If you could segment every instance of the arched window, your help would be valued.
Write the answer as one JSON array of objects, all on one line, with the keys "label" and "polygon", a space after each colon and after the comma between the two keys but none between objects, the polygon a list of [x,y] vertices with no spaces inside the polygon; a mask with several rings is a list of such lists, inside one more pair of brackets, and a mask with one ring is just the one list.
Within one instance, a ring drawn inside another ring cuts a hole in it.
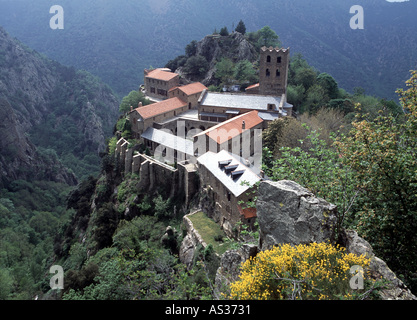
[{"label": "arched window", "polygon": [[270,72],[269,69],[266,69],[266,76],[269,77],[270,76]]},{"label": "arched window", "polygon": [[276,77],[280,77],[280,72],[278,68],[276,71]]},{"label": "arched window", "polygon": [[271,57],[269,54],[267,57],[267,62],[271,62]]}]

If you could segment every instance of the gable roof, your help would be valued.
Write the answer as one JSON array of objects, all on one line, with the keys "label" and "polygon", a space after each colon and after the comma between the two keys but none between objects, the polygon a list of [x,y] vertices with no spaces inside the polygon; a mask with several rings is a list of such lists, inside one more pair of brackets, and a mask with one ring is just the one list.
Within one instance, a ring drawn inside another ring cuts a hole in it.
[{"label": "gable roof", "polygon": [[178,74],[161,69],[155,69],[153,70],[148,72],[146,76],[144,77],[152,78],[157,80],[168,81],[180,75],[178,75]]},{"label": "gable roof", "polygon": [[[257,182],[262,180],[262,178],[256,174],[249,168],[239,161],[236,156],[222,149],[219,153],[207,152],[197,158],[197,162],[202,165],[216,177],[234,196],[238,197],[252,187]],[[242,173],[233,178],[232,176],[232,171],[238,171]],[[233,166],[234,170],[229,172],[226,168],[229,166]],[[223,165],[223,162],[227,163],[227,167]]]},{"label": "gable roof", "polygon": [[207,89],[207,87],[201,83],[200,82],[196,82],[183,86],[179,87],[179,90],[183,91],[185,94],[189,96],[190,95],[195,94]]},{"label": "gable roof", "polygon": [[[246,109],[264,111],[269,111],[268,105],[275,105],[273,111],[280,112],[279,107],[280,106],[282,97],[261,95],[249,94],[218,93],[214,92],[208,92],[203,96],[201,101],[200,106],[211,106],[227,108],[232,109]],[[286,102],[283,104],[283,108],[292,108],[293,106]]]},{"label": "gable roof", "polygon": [[165,100],[152,104],[136,108],[134,111],[137,111],[142,118],[145,119],[153,117],[182,107],[186,106],[186,103],[178,97],[176,97]]},{"label": "gable roof", "polygon": [[[239,135],[244,131],[252,128],[263,122],[262,118],[258,116],[258,111],[254,110],[234,117],[230,119],[220,123],[196,135],[197,136],[205,134],[206,135],[214,140],[219,144],[221,144]],[[243,129],[243,120],[245,123],[245,129]]]}]

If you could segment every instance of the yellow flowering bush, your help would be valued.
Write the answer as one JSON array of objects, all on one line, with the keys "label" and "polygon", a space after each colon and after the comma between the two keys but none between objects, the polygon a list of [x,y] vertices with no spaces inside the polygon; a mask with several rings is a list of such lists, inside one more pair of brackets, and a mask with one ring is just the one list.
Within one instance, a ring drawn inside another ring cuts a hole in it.
[{"label": "yellow flowering bush", "polygon": [[[230,285],[230,299],[254,300],[295,299],[353,299],[358,295],[357,290],[352,290],[350,286],[350,280],[353,276],[350,272],[350,268],[355,265],[360,265],[365,271],[371,260],[363,256],[358,256],[354,254],[345,252],[345,248],[325,243],[312,243],[307,245],[292,246],[287,243],[259,253],[256,257],[249,259],[243,263],[239,279]],[[364,279],[368,278],[363,274]],[[368,281],[364,283],[369,285]]]}]

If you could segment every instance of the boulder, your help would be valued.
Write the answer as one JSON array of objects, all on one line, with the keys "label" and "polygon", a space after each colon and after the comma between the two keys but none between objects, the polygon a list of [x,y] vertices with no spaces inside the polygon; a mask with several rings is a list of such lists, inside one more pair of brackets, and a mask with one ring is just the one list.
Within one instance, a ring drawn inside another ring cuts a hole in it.
[{"label": "boulder", "polygon": [[264,181],[260,183],[257,204],[257,215],[260,231],[259,246],[261,250],[268,249],[277,244],[288,243],[295,245],[313,242],[322,242],[334,238],[334,227],[336,223],[336,206],[329,203],[322,199],[315,197],[311,192],[294,182],[286,180],[276,182],[270,181]]},{"label": "boulder", "polygon": [[258,252],[257,246],[248,244],[243,244],[242,247],[236,250],[228,250],[221,256],[220,265],[216,272],[215,283],[215,287],[214,294],[217,299],[222,298],[220,293],[228,294],[230,284],[238,279],[240,274],[241,265],[248,259],[255,256]]}]

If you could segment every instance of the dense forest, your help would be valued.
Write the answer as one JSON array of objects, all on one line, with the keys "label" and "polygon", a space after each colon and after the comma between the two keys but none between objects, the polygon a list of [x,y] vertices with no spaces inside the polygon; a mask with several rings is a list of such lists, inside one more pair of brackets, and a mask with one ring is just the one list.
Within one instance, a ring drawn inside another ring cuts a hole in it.
[{"label": "dense forest", "polygon": [[165,1],[146,0],[142,1],[124,0],[122,6],[118,0],[100,1],[63,0],[59,3],[64,9],[65,19],[64,30],[51,30],[48,23],[52,16],[48,10],[57,2],[50,0],[31,1],[19,0],[2,0],[0,4],[0,22],[10,33],[36,50],[66,65],[89,71],[106,81],[122,98],[142,82],[144,68],[161,66],[183,52],[183,48],[191,39],[200,40],[206,35],[225,26],[231,31],[236,27],[240,19],[244,20],[248,31],[255,31],[267,25],[279,33],[284,47],[290,47],[292,53],[302,53],[309,64],[322,71],[331,74],[344,89],[352,93],[356,86],[364,88],[366,93],[391,100],[397,98],[395,90],[407,80],[410,69],[415,69],[417,41],[415,37],[417,28],[416,21],[411,13],[416,11],[416,1],[393,3],[381,0],[364,0],[359,4],[364,8],[365,25],[363,30],[353,30],[348,26],[351,18],[350,8],[359,3],[349,0],[319,0],[312,2],[302,0],[286,1],[248,0],[218,1],[201,2],[197,0]]}]

